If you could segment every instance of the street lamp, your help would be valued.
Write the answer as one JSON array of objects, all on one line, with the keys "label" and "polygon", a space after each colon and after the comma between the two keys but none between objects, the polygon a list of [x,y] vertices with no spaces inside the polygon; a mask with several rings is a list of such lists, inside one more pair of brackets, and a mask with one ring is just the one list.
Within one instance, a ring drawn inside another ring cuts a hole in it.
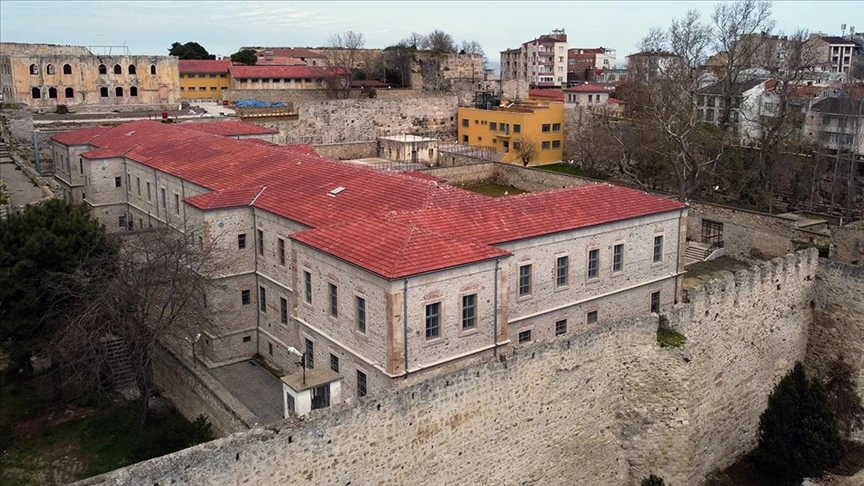
[{"label": "street lamp", "polygon": [[200,332],[195,335],[194,341],[184,335],[184,340],[190,343],[192,350],[192,354],[193,368],[197,368],[196,350],[195,348],[196,344],[202,336]]}]

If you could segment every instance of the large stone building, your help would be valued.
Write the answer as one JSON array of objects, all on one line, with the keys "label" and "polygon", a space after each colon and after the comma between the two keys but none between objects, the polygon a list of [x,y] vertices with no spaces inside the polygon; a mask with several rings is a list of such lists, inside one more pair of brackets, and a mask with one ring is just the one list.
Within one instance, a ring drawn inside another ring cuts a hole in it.
[{"label": "large stone building", "polygon": [[116,232],[165,224],[185,234],[193,243],[217,248],[218,269],[206,294],[212,325],[200,330],[199,357],[207,366],[217,366],[260,354],[274,366],[294,372],[297,360],[291,348],[304,350],[308,369],[328,368],[342,378],[342,397],[360,396],[390,388],[410,375],[418,375],[534,341],[553,340],[581,333],[611,319],[661,310],[680,300],[687,207],[678,202],[606,183],[502,198],[491,198],[444,184],[437,179],[410,173],[390,173],[323,159],[302,148],[230,139],[217,135],[220,131],[258,136],[254,127],[243,131],[239,124],[219,131],[220,123],[179,125],[140,121],[109,128],[80,130],[54,136],[55,164],[80,170],[84,186],[66,198],[87,203],[95,216]]},{"label": "large stone building", "polygon": [[179,60],[180,97],[184,99],[221,99],[223,91],[231,88],[231,78],[229,70],[232,63],[228,60]]},{"label": "large stone building", "polygon": [[564,29],[556,29],[549,33],[524,43],[518,48],[500,51],[501,81],[516,80],[528,81],[532,87],[561,87],[566,85],[567,79],[568,53],[567,38]]},{"label": "large stone building", "polygon": [[77,106],[100,106],[113,107],[131,105],[154,107],[167,106],[179,102],[180,94],[179,89],[178,58],[169,56],[95,55],[85,47],[36,44],[2,43],[0,47],[0,83],[5,102],[23,103],[33,108],[53,108],[58,105]]}]

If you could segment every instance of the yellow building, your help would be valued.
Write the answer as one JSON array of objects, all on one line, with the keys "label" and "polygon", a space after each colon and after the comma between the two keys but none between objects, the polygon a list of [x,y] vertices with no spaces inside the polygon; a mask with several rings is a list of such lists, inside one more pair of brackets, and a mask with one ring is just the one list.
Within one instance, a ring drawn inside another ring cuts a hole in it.
[{"label": "yellow building", "polygon": [[231,88],[231,80],[229,70],[231,64],[229,60],[179,60],[179,69],[180,95],[181,99],[221,99],[221,92]]},{"label": "yellow building", "polygon": [[564,116],[563,103],[535,100],[514,102],[502,102],[500,106],[488,109],[478,108],[458,108],[458,139],[462,145],[486,148],[503,154],[501,161],[507,163],[523,164],[523,157],[528,159],[529,165],[539,165],[560,162],[563,156],[563,130]]}]

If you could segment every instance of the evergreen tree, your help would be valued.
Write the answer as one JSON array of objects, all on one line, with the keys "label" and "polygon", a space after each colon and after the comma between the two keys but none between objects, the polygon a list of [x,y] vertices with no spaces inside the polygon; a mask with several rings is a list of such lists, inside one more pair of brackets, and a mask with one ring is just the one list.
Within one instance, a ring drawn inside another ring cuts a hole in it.
[{"label": "evergreen tree", "polygon": [[215,59],[216,55],[211,55],[203,46],[196,42],[190,42],[183,44],[179,42],[174,42],[169,49],[169,55],[178,57],[183,60],[206,60]]},{"label": "evergreen tree", "polygon": [[257,55],[255,50],[251,49],[245,48],[231,55],[230,58],[231,62],[236,64],[251,65],[255,65],[257,62]]},{"label": "evergreen tree", "polygon": [[843,453],[843,444],[838,431],[837,419],[828,407],[827,397],[821,384],[815,379],[808,381],[800,361],[775,387],[768,399],[768,406],[760,418],[760,432],[757,458],[766,466],[793,484],[799,484],[804,477],[820,477],[826,469],[838,463]]}]

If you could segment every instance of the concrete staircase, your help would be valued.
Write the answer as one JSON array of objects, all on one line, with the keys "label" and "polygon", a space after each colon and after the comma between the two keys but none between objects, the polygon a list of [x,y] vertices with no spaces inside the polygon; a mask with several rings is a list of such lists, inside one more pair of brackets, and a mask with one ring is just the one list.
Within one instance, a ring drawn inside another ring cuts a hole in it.
[{"label": "concrete staircase", "polygon": [[695,263],[705,261],[711,253],[711,245],[703,243],[688,241],[685,250],[685,266]]},{"label": "concrete staircase", "polygon": [[4,142],[0,142],[0,164],[15,164],[10,154],[8,145]]},{"label": "concrete staircase", "polygon": [[125,348],[125,343],[121,338],[111,335],[107,335],[102,338],[102,342],[105,347],[107,360],[113,383],[117,391],[125,395],[138,395],[136,380]]}]

